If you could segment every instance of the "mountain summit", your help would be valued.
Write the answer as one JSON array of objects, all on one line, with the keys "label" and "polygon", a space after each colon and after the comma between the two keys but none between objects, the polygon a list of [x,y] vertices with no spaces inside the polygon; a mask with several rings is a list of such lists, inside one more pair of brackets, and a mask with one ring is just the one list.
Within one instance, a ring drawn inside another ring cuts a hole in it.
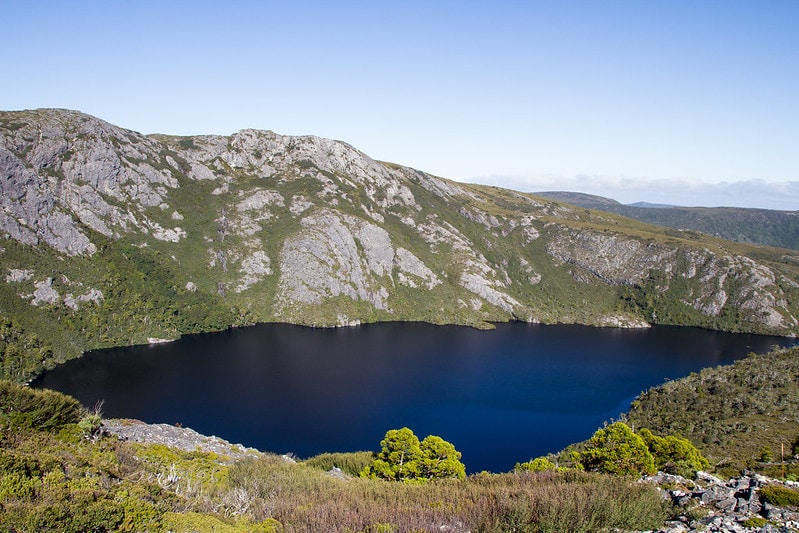
[{"label": "mountain summit", "polygon": [[0,253],[3,275],[0,285],[0,314],[17,355],[5,350],[3,375],[19,380],[90,348],[174,338],[182,334],[256,322],[280,321],[320,326],[348,325],[375,321],[408,320],[477,325],[509,320],[638,327],[653,323],[685,324],[719,329],[790,335],[799,334],[799,253],[733,243],[691,231],[669,230],[515,191],[457,183],[398,165],[376,161],[345,143],[311,136],[289,137],[266,131],[244,130],[229,136],[145,136],[75,111],[44,109],[0,114],[0,231],[5,236]]}]

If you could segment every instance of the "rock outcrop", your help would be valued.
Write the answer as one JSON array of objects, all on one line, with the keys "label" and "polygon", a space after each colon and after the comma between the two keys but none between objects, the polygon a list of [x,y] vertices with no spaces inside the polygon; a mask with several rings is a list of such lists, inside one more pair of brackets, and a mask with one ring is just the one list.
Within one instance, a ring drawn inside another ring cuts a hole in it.
[{"label": "rock outcrop", "polygon": [[[112,272],[138,270],[127,282],[154,283],[146,292],[168,292],[175,303],[188,295],[206,295],[230,309],[244,322],[280,320],[321,326],[380,320],[422,320],[434,322],[475,324],[514,319],[536,322],[574,322],[613,327],[641,327],[653,321],[793,336],[799,333],[799,253],[729,246],[723,241],[693,234],[683,237],[617,217],[498,188],[459,184],[412,169],[376,161],[346,143],[315,137],[286,137],[268,131],[244,130],[229,136],[146,136],[71,110],[45,110],[0,113],[0,232],[10,244],[0,254],[4,279],[0,290],[59,317],[56,328],[78,327],[81,332],[63,330],[85,348],[97,346],[97,335],[76,324],[108,320],[102,313],[119,305],[124,294],[108,276],[109,262],[116,262]],[[127,339],[112,337],[104,342],[142,342],[148,337],[171,338],[192,331],[191,327],[162,326],[136,314]],[[154,278],[148,277],[156,262],[163,272]],[[146,307],[126,311],[145,313]]]},{"label": "rock outcrop", "polygon": [[[784,485],[781,482],[755,474],[745,475],[725,481],[704,472],[698,472],[696,480],[691,481],[679,476],[661,473],[644,478],[641,482],[656,484],[663,492],[664,497],[674,505],[677,519],[666,524],[658,533],[686,533],[690,532],[729,533],[762,532],[777,533],[796,531],[799,527],[799,512],[775,506],[763,500],[758,489],[770,485]],[[799,484],[787,482],[795,487]]]}]

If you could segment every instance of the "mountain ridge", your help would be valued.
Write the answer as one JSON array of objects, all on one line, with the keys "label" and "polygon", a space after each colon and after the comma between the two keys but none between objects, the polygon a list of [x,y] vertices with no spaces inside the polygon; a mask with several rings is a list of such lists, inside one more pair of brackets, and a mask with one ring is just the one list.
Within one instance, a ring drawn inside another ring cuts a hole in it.
[{"label": "mountain ridge", "polygon": [[582,207],[610,212],[640,221],[677,229],[685,229],[697,231],[725,239],[746,243],[799,250],[799,211],[790,211],[755,208],[721,207],[691,207],[675,205],[667,205],[638,202],[631,204],[624,204],[612,199],[594,195],[564,191],[548,191],[535,193],[540,196]]},{"label": "mountain ridge", "polygon": [[674,231],[508,189],[452,182],[399,164],[378,162],[348,144],[314,136],[290,137],[263,130],[244,129],[229,136],[146,136],[76,111],[45,110],[0,113],[0,231],[6,238],[1,244],[0,318],[5,322],[3,375],[19,381],[92,348],[137,343],[258,322],[277,321],[319,326],[351,325],[373,321],[408,320],[488,326],[491,322],[513,320],[635,327],[664,323],[785,335],[799,334],[799,253],[744,245],[688,231]]}]

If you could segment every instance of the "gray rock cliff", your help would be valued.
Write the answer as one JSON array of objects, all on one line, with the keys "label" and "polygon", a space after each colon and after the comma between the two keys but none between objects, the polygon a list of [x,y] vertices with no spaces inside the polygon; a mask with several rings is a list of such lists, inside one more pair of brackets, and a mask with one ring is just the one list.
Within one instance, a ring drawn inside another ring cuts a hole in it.
[{"label": "gray rock cliff", "polygon": [[[74,111],[47,109],[0,113],[0,234],[25,249],[38,251],[23,261],[19,252],[0,252],[5,290],[39,308],[78,314],[115,305],[115,293],[103,280],[98,254],[119,242],[155,255],[172,278],[173,294],[206,294],[220,299],[251,321],[281,320],[322,326],[380,320],[413,320],[473,324],[512,319],[636,327],[658,321],[790,335],[799,334],[799,255],[788,250],[773,252],[714,239],[682,237],[618,217],[503,189],[455,183],[414,169],[376,161],[346,143],[315,137],[286,137],[268,131],[244,130],[229,136],[177,137],[139,134]],[[162,337],[170,333],[159,330],[145,336]]]}]

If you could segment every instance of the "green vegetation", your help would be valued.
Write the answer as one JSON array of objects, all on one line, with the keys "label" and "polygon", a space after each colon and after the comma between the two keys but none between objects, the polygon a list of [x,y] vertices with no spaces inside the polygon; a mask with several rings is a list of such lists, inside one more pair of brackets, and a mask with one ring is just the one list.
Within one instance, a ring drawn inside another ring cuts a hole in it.
[{"label": "green vegetation", "polygon": [[[796,377],[799,366],[799,347],[771,352],[764,355],[754,355],[730,365],[706,369],[681,379],[668,382],[643,393],[633,402],[626,418],[628,424],[650,428],[664,434],[680,435],[700,447],[715,468],[725,474],[734,475],[745,469],[755,470],[774,477],[799,474],[799,464],[788,455],[799,434],[799,382]],[[782,464],[781,451],[786,450],[785,465]]]},{"label": "green vegetation", "polygon": [[769,521],[762,517],[757,516],[753,516],[742,522],[742,526],[749,528],[761,528],[769,523]]},{"label": "green vegetation", "polygon": [[361,532],[382,531],[431,531],[454,527],[483,532],[537,531],[568,532],[616,528],[629,530],[657,528],[667,516],[667,511],[655,490],[623,478],[581,472],[500,474],[475,474],[463,480],[443,479],[420,483],[396,483],[360,478],[341,480],[276,457],[241,461],[231,468],[231,483],[234,490],[246,489],[253,521],[270,515],[290,531],[348,530]]},{"label": "green vegetation", "polygon": [[541,195],[545,197],[583,207],[610,212],[644,222],[672,228],[679,231],[692,230],[734,241],[793,249],[799,251],[799,217],[793,212],[771,210],[724,207],[641,207],[625,205],[606,198],[585,194],[562,192],[552,192]]},{"label": "green vegetation", "polygon": [[[185,283],[160,252],[121,241],[109,242],[98,236],[96,240],[104,243],[92,258],[77,258],[68,263],[48,258],[43,261],[42,254],[9,240],[2,245],[6,248],[3,258],[14,257],[14,261],[3,263],[9,269],[38,263],[40,268],[50,273],[53,288],[63,295],[90,287],[101,288],[102,300],[81,303],[77,311],[58,303],[36,307],[23,300],[14,290],[33,292],[33,280],[14,285],[0,282],[0,377],[19,382],[27,381],[54,365],[79,356],[84,350],[113,346],[146,343],[148,338],[176,338],[184,334],[219,330],[250,321],[247,314],[230,305],[217,295],[184,290]],[[83,287],[72,284],[70,279],[81,279]]]},{"label": "green vegetation", "polygon": [[5,317],[0,312],[0,353],[2,357],[0,361],[0,378],[10,379],[21,382],[34,376],[43,369],[51,367],[54,361],[54,351],[51,345],[43,345],[36,335],[23,329],[17,320]]},{"label": "green vegetation", "polygon": [[776,485],[767,485],[759,489],[760,497],[766,502],[779,507],[794,509],[799,509],[799,491],[788,488],[788,487]]},{"label": "green vegetation", "polygon": [[0,380],[0,422],[4,427],[30,429],[35,428],[44,431],[56,431],[68,424],[76,423],[80,420],[83,409],[80,403],[73,398],[50,390],[35,390],[19,386],[4,380]]},{"label": "green vegetation", "polygon": [[589,440],[570,446],[558,454],[550,457],[540,457],[525,463],[517,464],[516,471],[575,470],[583,470],[628,476],[638,476],[659,471],[680,475],[689,479],[693,478],[697,471],[707,469],[710,465],[708,461],[696,447],[688,440],[674,435],[660,436],[645,428],[636,433],[633,429],[624,422],[618,421],[597,430]]},{"label": "green vegetation", "polygon": [[654,459],[642,437],[636,434],[624,423],[617,422],[598,430],[590,439],[581,455],[580,460],[584,467],[589,470],[622,475],[630,475],[651,474],[655,472]]},{"label": "green vegetation", "polygon": [[690,479],[697,471],[709,469],[710,463],[692,443],[686,439],[673,435],[662,437],[655,435],[649,430],[645,428],[638,432],[653,457],[655,469],[673,474],[677,474]]},{"label": "green vegetation", "polygon": [[556,464],[545,457],[539,457],[527,462],[517,464],[514,470],[518,472],[524,471],[535,472],[541,472],[545,471],[556,470]]},{"label": "green vegetation", "polygon": [[[32,390],[6,381],[1,383],[3,415],[0,425],[0,530],[24,532],[132,532],[143,531],[265,533],[336,531],[369,532],[437,531],[450,527],[486,533],[513,531],[550,532],[594,531],[604,529],[638,530],[659,528],[668,513],[655,489],[623,478],[575,471],[505,474],[479,474],[464,478],[431,479],[424,483],[396,483],[357,477],[337,479],[324,472],[330,464],[347,465],[350,472],[372,455],[365,452],[353,454],[324,454],[300,464],[267,454],[232,462],[226,457],[199,451],[182,451],[161,445],[134,444],[111,437],[87,438],[78,423],[90,414],[73,399],[51,391]],[[443,441],[425,439],[428,449],[452,451]],[[395,429],[388,438],[408,437],[405,431]]]},{"label": "green vegetation", "polygon": [[389,430],[381,442],[382,449],[371,464],[362,471],[362,477],[401,481],[414,481],[447,478],[465,479],[465,466],[460,461],[461,453],[456,450],[453,445],[437,436],[429,435],[421,442],[408,427],[396,430]]},{"label": "green vegetation", "polygon": [[327,472],[335,468],[340,469],[344,474],[352,476],[359,476],[362,471],[374,461],[374,452],[361,452],[337,453],[323,453],[308,459],[303,464]]}]

